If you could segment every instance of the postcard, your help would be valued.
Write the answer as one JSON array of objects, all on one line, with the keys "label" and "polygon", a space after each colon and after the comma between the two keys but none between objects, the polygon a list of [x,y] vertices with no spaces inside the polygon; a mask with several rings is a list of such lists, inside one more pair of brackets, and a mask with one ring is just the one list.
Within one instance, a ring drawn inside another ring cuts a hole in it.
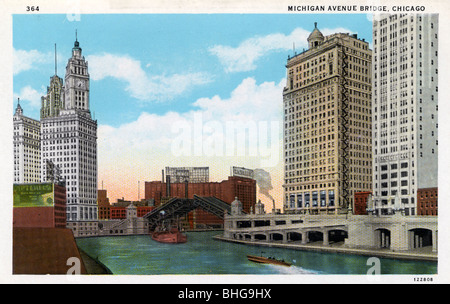
[{"label": "postcard", "polygon": [[[69,0],[65,1],[8,2],[2,13],[2,89],[3,196],[2,281],[16,283],[63,281],[67,283],[129,282],[245,284],[250,277],[254,284],[349,283],[448,283],[446,203],[447,189],[447,105],[441,101],[446,99],[448,78],[445,59],[449,6],[443,1],[219,1],[212,3],[205,1],[96,1]],[[274,298],[269,289],[240,289],[224,292],[186,288],[175,291],[179,299]]]}]

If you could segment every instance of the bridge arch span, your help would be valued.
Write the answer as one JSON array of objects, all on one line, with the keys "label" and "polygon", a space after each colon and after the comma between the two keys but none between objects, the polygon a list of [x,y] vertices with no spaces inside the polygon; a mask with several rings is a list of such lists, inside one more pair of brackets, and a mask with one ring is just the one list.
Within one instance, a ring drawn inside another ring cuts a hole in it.
[{"label": "bridge arch span", "polygon": [[328,230],[328,238],[329,242],[331,242],[335,243],[345,241],[346,238],[348,238],[348,231],[344,229],[340,228],[334,228],[336,229],[332,229]]},{"label": "bridge arch span", "polygon": [[409,248],[412,249],[420,248],[424,247],[433,246],[433,232],[431,229],[421,228],[414,228],[409,230],[408,229],[409,243]]},{"label": "bridge arch span", "polygon": [[308,241],[311,242],[324,241],[324,232],[319,229],[315,229],[313,230],[308,230],[307,233],[308,237]]},{"label": "bridge arch span", "polygon": [[297,241],[301,241],[302,239],[302,233],[295,231],[289,231],[291,232],[287,232],[287,235],[288,241],[293,241],[293,242]]},{"label": "bridge arch span", "polygon": [[284,240],[284,236],[283,233],[277,232],[273,232],[268,236],[270,236],[270,240],[277,241],[282,241]]}]

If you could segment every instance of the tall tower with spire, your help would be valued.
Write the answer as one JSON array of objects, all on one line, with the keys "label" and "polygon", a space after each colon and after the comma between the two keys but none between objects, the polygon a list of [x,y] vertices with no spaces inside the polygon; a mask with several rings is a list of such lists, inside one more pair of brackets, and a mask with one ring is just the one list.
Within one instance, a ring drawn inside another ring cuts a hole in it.
[{"label": "tall tower with spire", "polygon": [[41,119],[49,117],[54,117],[58,115],[60,110],[64,108],[64,98],[63,79],[57,75],[56,49],[56,43],[55,45],[55,73],[50,79],[50,84],[47,88],[47,94],[41,97],[41,108],[40,115]]},{"label": "tall tower with spire", "polygon": [[42,182],[47,180],[47,161],[51,161],[60,171],[62,178],[66,181],[67,204],[66,214],[67,218],[67,227],[72,229],[75,236],[91,236],[97,234],[98,222],[97,187],[97,121],[91,119],[89,97],[89,82],[88,63],[82,55],[82,50],[76,36],[71,56],[66,67],[65,82],[62,86],[62,79],[55,75],[52,79],[61,79],[62,97],[57,114],[41,117],[41,132],[42,136],[41,147],[42,158],[41,165]]}]

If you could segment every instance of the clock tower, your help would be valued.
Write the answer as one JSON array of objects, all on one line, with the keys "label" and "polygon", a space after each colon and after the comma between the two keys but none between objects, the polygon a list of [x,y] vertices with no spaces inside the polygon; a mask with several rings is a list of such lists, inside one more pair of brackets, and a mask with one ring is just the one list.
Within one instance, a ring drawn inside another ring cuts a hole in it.
[{"label": "clock tower", "polygon": [[[94,236],[98,234],[97,178],[97,121],[92,119],[90,111],[89,80],[88,65],[82,53],[77,37],[72,50],[72,55],[69,59],[66,67],[65,80],[64,86],[60,85],[54,87],[63,88],[64,94],[61,94],[61,108],[53,115],[48,115],[41,118],[41,179],[45,182],[50,178],[49,169],[46,164],[50,162],[59,169],[66,186],[66,227],[73,230],[74,236]],[[48,103],[44,103],[41,112],[46,113]],[[52,94],[56,96],[57,90]]]},{"label": "clock tower", "polygon": [[89,83],[88,64],[82,54],[82,50],[76,37],[76,39],[72,52],[72,56],[69,60],[66,67],[65,82],[65,109],[69,110],[73,109],[85,111],[89,114]]}]

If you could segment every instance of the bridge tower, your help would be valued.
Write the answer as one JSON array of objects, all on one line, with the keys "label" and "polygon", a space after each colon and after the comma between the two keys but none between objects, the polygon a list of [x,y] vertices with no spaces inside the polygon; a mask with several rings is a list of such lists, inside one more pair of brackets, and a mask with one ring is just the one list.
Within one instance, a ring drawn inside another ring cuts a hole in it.
[{"label": "bridge tower", "polygon": [[242,204],[238,199],[238,197],[235,197],[235,199],[231,204],[231,215],[238,215],[242,214]]}]

